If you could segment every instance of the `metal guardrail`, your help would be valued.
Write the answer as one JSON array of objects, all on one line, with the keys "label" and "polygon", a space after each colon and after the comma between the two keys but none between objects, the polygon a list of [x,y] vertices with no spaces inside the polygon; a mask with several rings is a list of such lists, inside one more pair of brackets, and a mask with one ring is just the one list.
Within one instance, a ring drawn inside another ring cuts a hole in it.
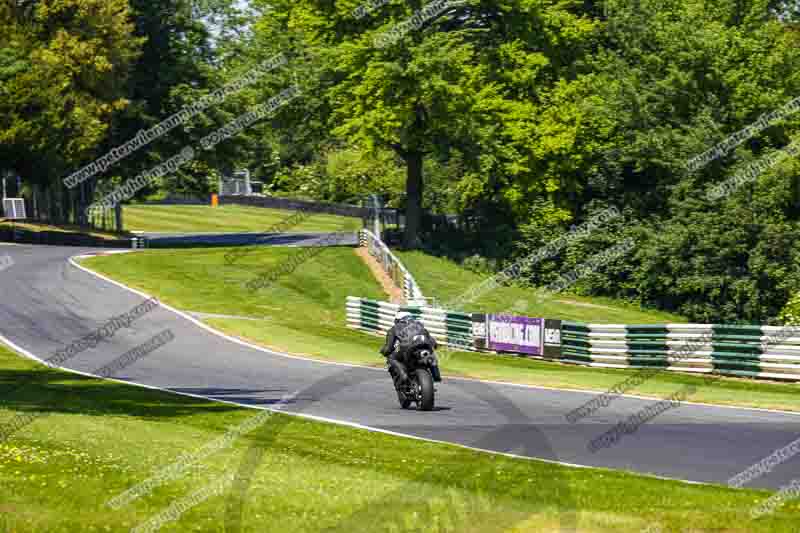
[{"label": "metal guardrail", "polygon": [[427,305],[428,301],[424,296],[419,286],[412,275],[400,261],[391,251],[385,243],[380,240],[374,233],[366,229],[362,229],[359,233],[359,245],[362,247],[367,247],[371,255],[378,261],[385,272],[390,276],[397,287],[403,289],[404,296],[406,303],[416,305]]}]

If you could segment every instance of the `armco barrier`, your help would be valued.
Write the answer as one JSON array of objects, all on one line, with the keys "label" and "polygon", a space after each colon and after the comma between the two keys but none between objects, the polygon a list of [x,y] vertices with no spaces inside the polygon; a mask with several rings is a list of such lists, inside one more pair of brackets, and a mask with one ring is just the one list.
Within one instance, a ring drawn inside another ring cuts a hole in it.
[{"label": "armco barrier", "polygon": [[614,368],[637,367],[660,367],[666,370],[699,373],[715,372],[734,376],[789,380],[800,380],[800,335],[800,328],[767,326],[739,326],[691,324],[633,325],[587,324],[562,322],[561,347],[561,361],[592,366]]},{"label": "armco barrier", "polygon": [[393,326],[395,316],[398,311],[406,311],[420,318],[424,325],[439,344],[470,351],[476,351],[473,332],[473,315],[457,312],[453,312],[426,306],[402,306],[390,303],[349,296],[346,303],[347,319],[347,326],[351,328],[378,334],[384,334]]},{"label": "armco barrier", "polygon": [[413,304],[423,302],[425,299],[421,290],[411,274],[385,244],[369,230],[363,229],[359,233],[359,245],[362,247],[367,247],[370,253],[380,264],[384,270],[393,280],[396,286],[403,289],[404,296],[406,303]]}]

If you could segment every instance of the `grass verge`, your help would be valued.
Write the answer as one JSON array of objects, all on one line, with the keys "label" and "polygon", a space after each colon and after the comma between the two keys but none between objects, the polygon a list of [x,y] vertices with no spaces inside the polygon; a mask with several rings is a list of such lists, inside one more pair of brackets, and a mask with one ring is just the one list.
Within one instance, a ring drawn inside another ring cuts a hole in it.
[{"label": "grass verge", "polygon": [[[0,346],[0,392],[3,396],[0,425],[19,415],[38,414],[31,423],[0,443],[0,532],[130,531],[196,494],[218,486],[222,477],[248,464],[249,485],[236,484],[189,507],[174,520],[164,523],[162,531],[221,531],[230,525],[226,512],[234,494],[242,495],[241,532],[385,531],[534,532],[554,531],[575,521],[579,532],[642,531],[655,524],[664,532],[678,532],[691,523],[692,531],[795,532],[800,507],[796,501],[786,503],[773,514],[754,521],[748,515],[750,508],[769,497],[769,492],[685,484],[601,469],[572,468],[531,460],[522,460],[476,452],[448,445],[424,442],[275,414],[263,417],[253,430],[229,439],[212,454],[201,454],[200,449],[257,416],[255,411],[57,371],[22,358]],[[135,500],[116,510],[105,504],[112,498],[177,464],[184,457],[197,454],[203,457],[184,466]]]},{"label": "grass verge", "polygon": [[[244,284],[262,271],[268,271],[298,253],[300,249],[264,248],[254,251],[232,266],[224,263],[225,248],[172,251],[151,250],[141,253],[89,258],[82,263],[88,267],[160,298],[179,309],[260,319],[213,318],[205,321],[221,331],[281,351],[322,359],[376,366],[383,365],[383,359],[377,353],[383,339],[345,328],[345,303],[347,294],[383,300],[382,290],[365,265],[350,248],[327,249],[269,287],[256,291],[245,290]],[[448,376],[459,376],[552,387],[604,391],[631,375],[631,370],[600,369],[540,361],[521,357],[444,351],[440,354],[442,370]],[[732,405],[800,411],[800,387],[796,384],[775,383],[733,378],[721,378],[711,387],[702,385],[702,377],[664,372],[647,381],[631,393],[664,398],[688,383],[699,385],[692,401]]]}]

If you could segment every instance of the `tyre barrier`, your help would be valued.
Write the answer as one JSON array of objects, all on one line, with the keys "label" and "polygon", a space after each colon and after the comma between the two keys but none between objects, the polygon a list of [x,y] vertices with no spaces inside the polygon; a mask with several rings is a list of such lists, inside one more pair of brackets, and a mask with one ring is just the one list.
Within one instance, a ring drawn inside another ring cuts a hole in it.
[{"label": "tyre barrier", "polygon": [[477,351],[473,333],[473,317],[469,314],[457,312],[453,312],[426,306],[403,306],[395,304],[362,298],[347,296],[347,327],[375,334],[384,335],[394,324],[394,318],[399,311],[408,312],[420,319],[426,328],[439,344],[467,351]]},{"label": "tyre barrier", "polygon": [[658,367],[668,370],[692,373],[717,373],[733,376],[800,381],[800,326],[784,326],[681,324],[638,325],[585,324],[564,321],[561,326],[562,361],[607,368]]},{"label": "tyre barrier", "polygon": [[[547,348],[539,355],[528,357],[601,368],[657,368],[665,370],[697,374],[715,373],[729,376],[789,381],[800,381],[800,326],[719,325],[715,324],[651,324],[643,325],[589,324],[566,321],[546,320],[540,343]],[[491,329],[487,326],[493,315],[458,312],[427,306],[404,306],[362,298],[347,296],[347,327],[376,334],[384,334],[393,324],[397,311],[407,311],[418,317],[440,344],[470,351],[489,352]]]}]

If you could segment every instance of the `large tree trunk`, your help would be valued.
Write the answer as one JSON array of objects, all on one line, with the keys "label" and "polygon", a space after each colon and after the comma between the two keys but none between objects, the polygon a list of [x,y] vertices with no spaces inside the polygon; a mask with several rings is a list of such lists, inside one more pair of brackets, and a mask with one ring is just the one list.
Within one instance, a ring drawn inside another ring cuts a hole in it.
[{"label": "large tree trunk", "polygon": [[407,199],[406,212],[406,222],[404,236],[404,247],[408,249],[415,249],[420,247],[421,243],[419,235],[422,216],[422,198],[424,185],[423,178],[423,154],[420,152],[408,152],[404,157],[407,169],[406,192]]},{"label": "large tree trunk", "polygon": [[123,232],[123,214],[122,207],[121,203],[117,203],[114,209],[115,225],[115,231],[119,233]]}]

